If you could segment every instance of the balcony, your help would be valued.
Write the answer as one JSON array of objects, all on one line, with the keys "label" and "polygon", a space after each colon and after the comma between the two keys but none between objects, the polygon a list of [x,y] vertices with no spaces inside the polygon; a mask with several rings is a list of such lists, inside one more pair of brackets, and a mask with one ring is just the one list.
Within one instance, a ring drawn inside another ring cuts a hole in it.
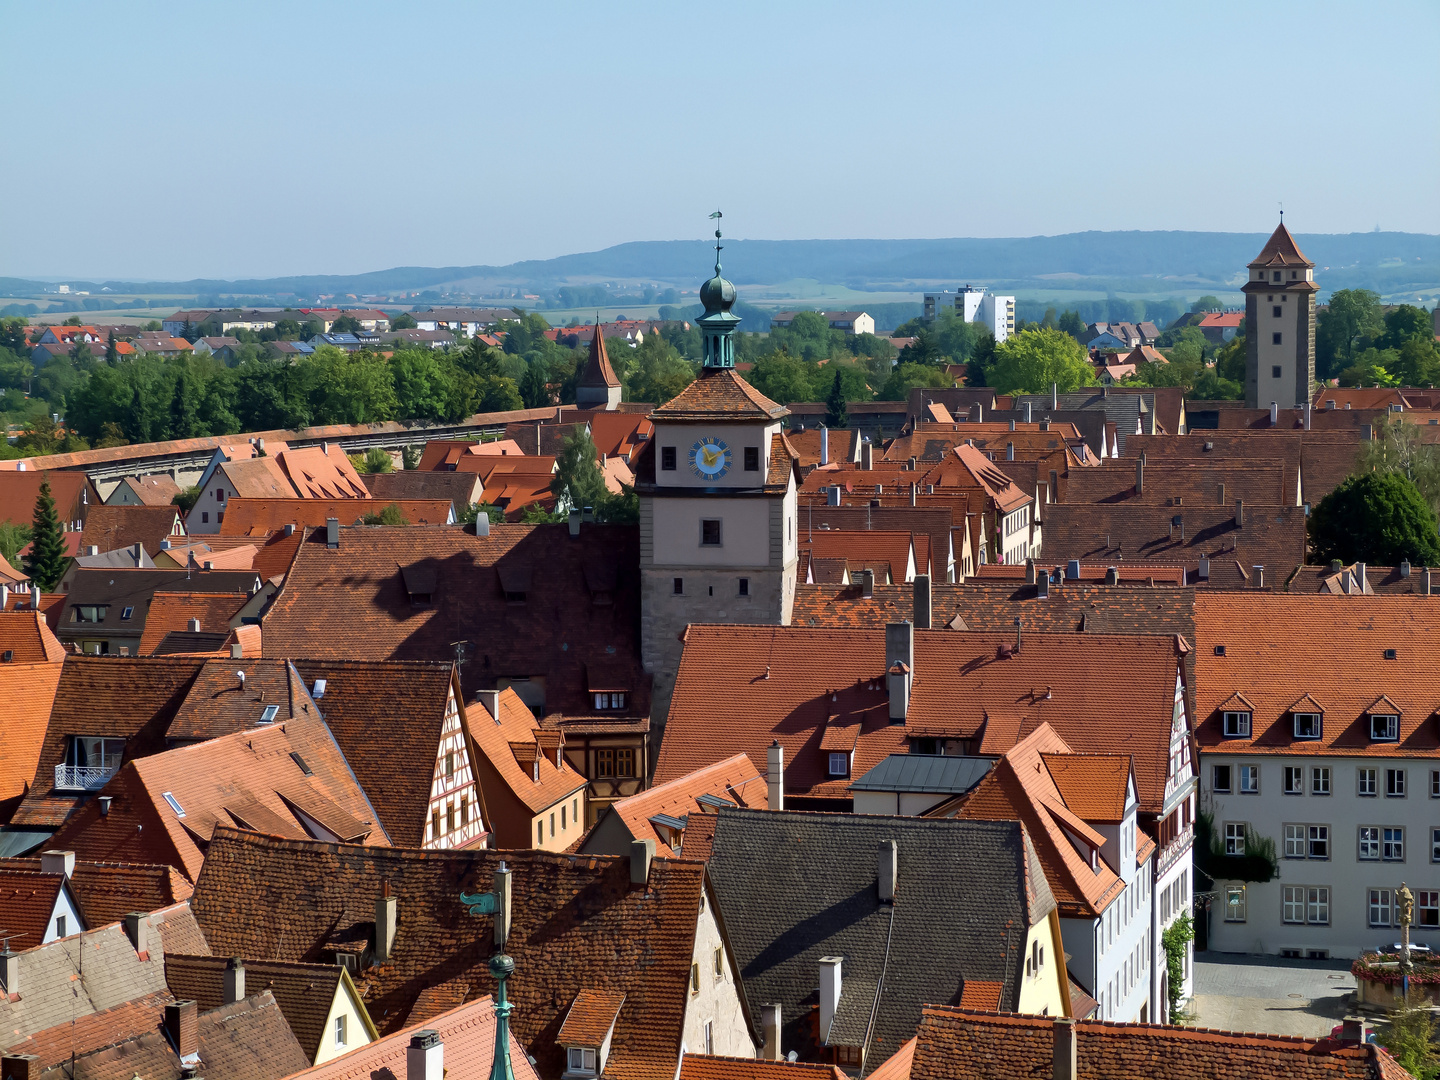
[{"label": "balcony", "polygon": [[55,771],[54,787],[59,790],[95,791],[103,788],[116,771],[115,767],[56,765]]}]

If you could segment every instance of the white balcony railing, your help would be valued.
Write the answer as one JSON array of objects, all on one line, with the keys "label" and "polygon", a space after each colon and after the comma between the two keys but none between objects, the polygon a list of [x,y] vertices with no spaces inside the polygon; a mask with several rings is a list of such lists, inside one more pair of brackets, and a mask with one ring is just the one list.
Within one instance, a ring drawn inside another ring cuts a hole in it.
[{"label": "white balcony railing", "polygon": [[101,767],[56,765],[54,785],[56,789],[91,791],[98,790],[104,786],[114,774],[116,769],[112,767]]}]

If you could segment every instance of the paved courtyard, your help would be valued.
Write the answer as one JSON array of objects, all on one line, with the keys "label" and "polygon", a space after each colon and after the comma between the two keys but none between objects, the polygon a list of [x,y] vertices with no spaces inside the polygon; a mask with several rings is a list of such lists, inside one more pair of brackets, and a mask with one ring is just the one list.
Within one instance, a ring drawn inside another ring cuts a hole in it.
[{"label": "paved courtyard", "polygon": [[1309,1037],[1324,1036],[1348,1013],[1353,1012],[1355,981],[1349,972],[1349,960],[1310,961],[1266,957],[1260,958],[1205,952],[1196,955],[1196,1025],[1209,1028]]}]

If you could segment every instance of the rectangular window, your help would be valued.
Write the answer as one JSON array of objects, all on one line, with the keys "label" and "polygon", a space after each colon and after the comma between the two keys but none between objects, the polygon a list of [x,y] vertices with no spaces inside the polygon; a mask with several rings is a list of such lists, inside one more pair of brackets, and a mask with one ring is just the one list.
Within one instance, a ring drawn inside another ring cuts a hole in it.
[{"label": "rectangular window", "polygon": [[1395,798],[1405,798],[1405,769],[1386,769],[1386,797]]},{"label": "rectangular window", "polygon": [[441,820],[439,808],[433,808],[431,818],[431,833],[432,839],[437,839],[442,835],[441,830]]},{"label": "rectangular window", "polygon": [[1359,767],[1357,771],[1357,794],[1362,797],[1374,797],[1377,793],[1377,770],[1372,767]]},{"label": "rectangular window", "polygon": [[101,623],[105,620],[109,605],[77,605],[74,609],[74,621],[80,623],[96,624]]},{"label": "rectangular window", "polygon": [[1368,890],[1368,922],[1370,927],[1388,927],[1391,923],[1391,890],[1387,888]]},{"label": "rectangular window", "polygon": [[446,829],[447,833],[454,833],[456,826],[456,809],[454,803],[452,802],[446,804]]},{"label": "rectangular window", "polygon": [[1328,887],[1310,887],[1306,890],[1307,900],[1306,921],[1312,925],[1328,925],[1330,921],[1330,912],[1329,907],[1330,891]]},{"label": "rectangular window", "polygon": [[57,936],[62,938],[67,936],[67,916],[63,915],[56,916],[56,928]]},{"label": "rectangular window", "polygon": [[445,759],[445,776],[448,778],[454,776],[454,769],[455,755],[453,751],[447,751]]},{"label": "rectangular window", "polygon": [[1417,923],[1420,927],[1440,928],[1440,891],[1432,890],[1416,890]]},{"label": "rectangular window", "polygon": [[536,821],[537,831],[537,845],[543,843],[544,835],[544,828],[543,819]]},{"label": "rectangular window", "polygon": [[701,535],[700,542],[702,546],[721,546],[721,519],[701,519]]},{"label": "rectangular window", "polygon": [[1254,795],[1260,793],[1260,767],[1256,765],[1241,765],[1239,769],[1240,773],[1240,793]]},{"label": "rectangular window", "polygon": [[1384,828],[1382,838],[1382,859],[1389,861],[1404,861],[1404,827],[1395,828]]},{"label": "rectangular window", "polygon": [[459,803],[459,815],[462,828],[468,825],[469,815],[468,796],[461,796]]},{"label": "rectangular window", "polygon": [[1432,829],[1432,862],[1440,862],[1440,829]]},{"label": "rectangular window", "polygon": [[704,1025],[704,1053],[710,1056],[714,1054],[714,1021],[706,1021]]},{"label": "rectangular window", "polygon": [[829,756],[829,776],[842,777],[848,774],[848,755],[844,753],[831,753]]},{"label": "rectangular window", "polygon": [[1245,855],[1245,836],[1247,829],[1247,824],[1242,822],[1226,822],[1225,827],[1225,855]]},{"label": "rectangular window", "polygon": [[1278,318],[1282,317],[1282,308],[1278,306],[1274,306],[1272,310],[1272,317]]},{"label": "rectangular window", "polygon": [[683,595],[683,578],[679,577],[675,577],[673,580],[673,595]]},{"label": "rectangular window", "polygon": [[561,828],[563,832],[568,828],[567,821],[568,808],[562,805],[560,813],[561,817]]},{"label": "rectangular window", "polygon": [[1296,739],[1321,739],[1321,714],[1315,713],[1294,713],[1294,731]]},{"label": "rectangular window", "polygon": [[334,1028],[334,1041],[337,1048],[344,1047],[347,1045],[346,1038],[346,1015],[342,1015],[335,1017]]},{"label": "rectangular window", "polygon": [[723,965],[723,947],[716,947],[713,951],[713,974],[716,979],[722,978],[724,970]]},{"label": "rectangular window", "polygon": [[744,447],[744,471],[759,471],[759,447]]},{"label": "rectangular window", "polygon": [[1430,770],[1430,798],[1440,798],[1440,770]]},{"label": "rectangular window", "polygon": [[1302,859],[1306,857],[1306,827],[1302,825],[1284,825],[1284,841],[1285,845],[1284,854],[1285,858]]},{"label": "rectangular window", "polygon": [[1272,345],[1281,345],[1283,336],[1281,332],[1274,332],[1272,335]]},{"label": "rectangular window", "polygon": [[127,621],[132,618],[134,609],[133,606],[128,606],[123,608],[121,618],[122,621]]},{"label": "rectangular window", "polygon": [[1215,765],[1212,769],[1212,789],[1216,792],[1228,793],[1231,789],[1231,765]]},{"label": "rectangular window", "polygon": [[698,963],[692,963],[691,976],[691,983],[690,988],[692,993],[698,993],[700,988],[700,969]]},{"label": "rectangular window", "polygon": [[1251,729],[1251,713],[1243,711],[1226,711],[1224,715],[1224,736],[1229,737],[1249,737]]},{"label": "rectangular window", "polygon": [[1284,886],[1282,892],[1282,921],[1291,924],[1303,924],[1305,920],[1305,886]]},{"label": "rectangular window", "polygon": [[672,446],[665,446],[661,451],[662,471],[676,471],[676,448]]},{"label": "rectangular window", "polygon": [[1328,796],[1331,792],[1331,767],[1313,767],[1311,781],[1311,795]]},{"label": "rectangular window", "polygon": [[1283,771],[1283,792],[1288,795],[1302,795],[1304,788],[1304,772],[1303,767],[1291,766],[1284,766]]},{"label": "rectangular window", "polygon": [[1324,825],[1309,825],[1308,830],[1308,845],[1307,858],[1314,860],[1329,860],[1329,827]]},{"label": "rectangular window", "polygon": [[555,813],[552,811],[549,816],[550,837],[553,841],[556,835],[556,828]]},{"label": "rectangular window", "polygon": [[1282,377],[1282,370],[1280,365],[1272,365],[1272,378],[1278,379]]},{"label": "rectangular window", "polygon": [[187,815],[183,808],[174,795],[170,792],[163,792],[162,796],[178,818],[183,818]]},{"label": "rectangular window", "polygon": [[749,590],[749,579],[743,577],[738,580],[738,595],[743,597],[750,595]]},{"label": "rectangular window", "polygon": [[1386,714],[1371,714],[1370,719],[1371,737],[1372,741],[1398,741],[1398,716]]},{"label": "rectangular window", "polygon": [[1358,859],[1363,860],[1378,860],[1380,856],[1380,828],[1372,826],[1360,826],[1358,832]]}]

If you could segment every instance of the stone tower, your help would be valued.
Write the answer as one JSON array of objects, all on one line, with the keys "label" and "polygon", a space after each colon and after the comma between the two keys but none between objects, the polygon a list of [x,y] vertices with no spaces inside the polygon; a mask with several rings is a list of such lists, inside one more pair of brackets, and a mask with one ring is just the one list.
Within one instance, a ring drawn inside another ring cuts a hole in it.
[{"label": "stone tower", "polygon": [[1246,405],[1250,408],[1267,408],[1273,401],[1281,408],[1301,407],[1311,399],[1315,373],[1315,295],[1318,289],[1313,280],[1314,263],[1304,257],[1282,221],[1255,260],[1249,264],[1249,278],[1243,288],[1246,298]]},{"label": "stone tower", "polygon": [[597,316],[587,363],[576,384],[576,402],[578,409],[615,411],[620,404],[622,389],[621,384],[610,363],[604,342],[600,321]]},{"label": "stone tower", "polygon": [[663,724],[683,645],[681,638],[689,623],[789,623],[793,607],[797,558],[796,517],[799,458],[781,429],[788,410],[757,391],[734,370],[735,288],[721,276],[718,249],[715,274],[699,291],[706,313],[696,320],[704,341],[704,363],[699,379],[650,415],[655,431],[636,471],[640,508],[640,558],[642,578],[642,657],[654,680],[653,718]]}]

